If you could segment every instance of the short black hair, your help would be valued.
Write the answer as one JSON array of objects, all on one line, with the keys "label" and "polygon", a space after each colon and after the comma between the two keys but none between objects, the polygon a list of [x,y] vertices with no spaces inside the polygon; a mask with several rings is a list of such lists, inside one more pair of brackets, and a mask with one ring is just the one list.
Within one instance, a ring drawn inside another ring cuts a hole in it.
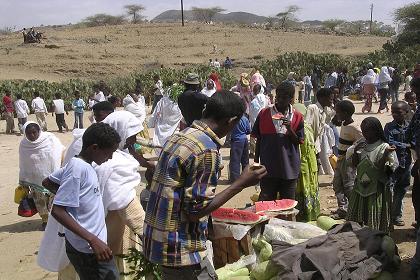
[{"label": "short black hair", "polygon": [[361,124],[361,128],[364,127],[369,131],[373,131],[377,137],[385,142],[387,142],[385,137],[384,132],[382,125],[378,119],[374,117],[368,117],[364,119]]},{"label": "short black hair", "polygon": [[415,98],[416,96],[417,95],[413,92],[409,91],[410,92],[406,92],[404,95],[404,99],[406,100],[410,98]]},{"label": "short black hair", "polygon": [[349,115],[347,116],[352,116],[355,112],[355,107],[353,103],[351,101],[347,100],[341,100],[343,101],[339,101],[335,106],[336,106],[336,109],[340,110],[345,113]]},{"label": "short black hair", "polygon": [[407,102],[403,101],[397,101],[393,103],[392,102],[391,109],[394,108],[402,107],[403,108],[407,111],[411,110],[410,109],[409,104]]},{"label": "short black hair", "polygon": [[226,90],[220,90],[213,94],[208,100],[206,104],[204,112],[203,117],[211,119],[218,121],[224,119],[229,119],[234,117],[241,118],[245,111],[245,105],[243,100],[236,94],[230,91]]},{"label": "short black hair", "polygon": [[39,97],[40,96],[39,92],[35,91],[34,94],[35,97]]},{"label": "short black hair", "polygon": [[118,101],[119,97],[117,96],[110,96],[108,99],[108,101],[112,104],[116,103]]},{"label": "short black hair", "polygon": [[58,92],[56,93],[55,94],[55,98],[61,98],[61,94]]},{"label": "short black hair", "polygon": [[41,129],[39,125],[35,123],[31,123],[27,125],[25,129],[25,133],[29,128],[35,128],[39,133],[41,130]]},{"label": "short black hair", "polygon": [[293,84],[287,81],[284,81],[277,86],[276,91],[276,95],[285,94],[290,98],[293,98],[295,94],[295,88]]},{"label": "short black hair", "polygon": [[412,79],[412,80],[410,84],[411,87],[415,88],[420,90],[420,77],[419,77]]},{"label": "short black hair", "polygon": [[107,124],[103,123],[95,123],[85,130],[82,138],[83,142],[82,151],[95,144],[101,149],[105,149],[114,147],[115,145],[120,143],[121,139],[119,135],[116,130]]},{"label": "short black hair", "polygon": [[22,99],[22,94],[18,93],[17,95],[16,93],[16,98],[18,99]]},{"label": "short black hair", "polygon": [[329,98],[333,93],[332,89],[330,88],[322,88],[318,91],[317,91],[316,95],[317,99],[324,98],[322,97],[327,97]]},{"label": "short black hair", "polygon": [[114,108],[112,104],[108,101],[101,101],[103,102],[96,103],[92,108],[93,111],[101,111],[110,112],[114,112]]},{"label": "short black hair", "polygon": [[196,120],[201,120],[203,111],[208,100],[207,96],[199,92],[192,90],[187,90],[178,96],[178,105],[181,111],[183,117],[188,127]]}]

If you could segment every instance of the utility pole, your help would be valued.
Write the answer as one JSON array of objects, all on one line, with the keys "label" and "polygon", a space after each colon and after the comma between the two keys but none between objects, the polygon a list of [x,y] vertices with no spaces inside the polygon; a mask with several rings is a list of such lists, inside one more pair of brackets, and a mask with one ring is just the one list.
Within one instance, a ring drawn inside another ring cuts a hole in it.
[{"label": "utility pole", "polygon": [[370,29],[369,27],[370,33],[372,33],[372,29],[373,15],[373,6],[374,8],[373,2],[370,7],[371,12],[370,21]]},{"label": "utility pole", "polygon": [[184,26],[184,11],[183,0],[181,0],[181,12],[182,22],[182,26]]}]

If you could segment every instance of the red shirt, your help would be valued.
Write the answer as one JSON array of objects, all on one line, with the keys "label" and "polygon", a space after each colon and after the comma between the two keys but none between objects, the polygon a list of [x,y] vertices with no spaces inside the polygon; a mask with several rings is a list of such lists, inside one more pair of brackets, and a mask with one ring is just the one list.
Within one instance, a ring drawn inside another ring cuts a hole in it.
[{"label": "red shirt", "polygon": [[13,106],[13,102],[11,98],[12,97],[6,96],[4,96],[3,99],[3,104],[6,110],[6,112],[14,112]]}]

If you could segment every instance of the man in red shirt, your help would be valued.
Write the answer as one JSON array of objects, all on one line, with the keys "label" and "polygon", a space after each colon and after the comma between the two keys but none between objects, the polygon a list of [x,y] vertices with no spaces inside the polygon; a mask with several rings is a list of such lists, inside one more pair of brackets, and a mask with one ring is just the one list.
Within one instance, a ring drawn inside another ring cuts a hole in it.
[{"label": "man in red shirt", "polygon": [[3,105],[5,109],[4,113],[6,121],[6,134],[14,134],[14,113],[13,103],[10,90],[6,90],[5,92],[5,96],[3,98]]}]

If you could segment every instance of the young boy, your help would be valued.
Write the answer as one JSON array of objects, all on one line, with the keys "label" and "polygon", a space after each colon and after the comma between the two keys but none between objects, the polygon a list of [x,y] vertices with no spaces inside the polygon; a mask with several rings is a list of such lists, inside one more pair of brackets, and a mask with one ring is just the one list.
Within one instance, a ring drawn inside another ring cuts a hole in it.
[{"label": "young boy", "polygon": [[355,111],[355,108],[352,102],[348,100],[337,102],[335,109],[336,109],[336,118],[338,122],[337,124],[341,124],[341,129],[339,138],[337,168],[334,174],[333,185],[338,205],[338,210],[333,212],[333,218],[341,219],[346,218],[348,205],[348,200],[354,184],[356,173],[356,169],[352,168],[349,162],[346,161],[346,150],[350,147],[357,141],[363,137],[360,127],[354,123],[352,117]]},{"label": "young boy", "polygon": [[88,127],[83,136],[83,147],[78,157],[72,158],[65,167],[55,172],[43,181],[43,186],[55,194],[51,213],[56,220],[65,227],[66,249],[67,256],[77,272],[81,280],[94,279],[120,279],[112,256],[112,252],[107,245],[107,232],[103,202],[99,187],[99,182],[92,164],[94,162],[99,165],[107,161],[117,149],[121,138],[116,131],[107,124],[98,123]]},{"label": "young boy", "polygon": [[55,95],[55,99],[53,101],[53,107],[54,113],[53,111],[52,116],[56,115],[56,123],[58,127],[60,133],[62,133],[64,128],[65,128],[67,132],[69,130],[67,125],[65,121],[64,113],[66,113],[68,116],[68,112],[65,108],[64,102],[61,98],[61,94],[60,93],[56,93]]},{"label": "young boy", "polygon": [[33,110],[34,110],[38,124],[39,124],[43,131],[47,131],[47,123],[45,117],[48,113],[48,111],[44,101],[40,96],[39,92],[35,92],[34,95],[35,98],[32,100],[32,104],[31,105]]},{"label": "young boy", "polygon": [[386,124],[384,130],[385,137],[389,146],[395,146],[399,164],[399,167],[394,172],[392,176],[393,190],[393,209],[391,217],[394,225],[401,226],[406,225],[402,219],[403,203],[404,196],[410,184],[410,168],[412,160],[411,158],[410,143],[407,138],[407,132],[409,125],[409,121],[406,120],[406,115],[410,109],[408,104],[403,101],[398,101],[392,104],[391,109],[393,120],[392,122]]},{"label": "young boy", "polygon": [[143,248],[144,257],[153,263],[161,265],[163,279],[168,280],[191,279],[217,279],[215,271],[206,255],[206,246],[209,217],[211,213],[245,188],[256,184],[267,173],[263,166],[254,169],[246,169],[238,180],[225,190],[217,194],[215,192],[218,180],[220,160],[219,150],[222,144],[221,139],[234,128],[245,111],[244,105],[240,97],[229,91],[221,91],[215,93],[207,102],[202,118],[193,122],[191,126],[178,133],[174,134],[167,142],[159,158],[150,189],[150,195],[146,210],[146,216],[144,225]]},{"label": "young boy", "polygon": [[409,122],[412,119],[415,113],[417,105],[416,99],[416,95],[413,92],[409,91],[411,92],[406,92],[404,96],[404,100],[407,102],[410,107],[410,109],[406,116],[406,118]]},{"label": "young boy", "polygon": [[262,164],[266,166],[268,175],[261,180],[261,192],[259,198],[260,201],[269,201],[277,199],[279,193],[281,199],[295,199],[295,193],[301,165],[299,147],[304,141],[304,122],[303,115],[297,111],[293,109],[292,105],[294,100],[295,89],[294,85],[286,81],[280,84],[276,89],[275,105],[264,109],[259,114],[253,127],[252,136],[257,139],[254,161]]},{"label": "young boy", "polygon": [[83,115],[84,111],[85,103],[81,98],[80,96],[80,92],[76,90],[74,94],[75,95],[75,99],[72,104],[72,105],[74,112],[74,116],[75,120],[74,125],[74,129],[79,128],[79,129],[83,129]]},{"label": "young boy", "polygon": [[233,128],[231,135],[230,163],[229,164],[229,180],[232,184],[241,174],[240,170],[241,166],[243,171],[249,164],[249,144],[247,136],[251,133],[250,123],[247,117],[243,115],[240,120],[238,124]]},{"label": "young boy", "polygon": [[18,94],[16,95],[17,99],[14,103],[14,105],[16,112],[18,120],[18,124],[20,132],[21,133],[23,133],[22,126],[26,123],[28,115],[29,115],[30,111],[28,106],[25,100],[22,99],[22,95],[20,94]]}]

